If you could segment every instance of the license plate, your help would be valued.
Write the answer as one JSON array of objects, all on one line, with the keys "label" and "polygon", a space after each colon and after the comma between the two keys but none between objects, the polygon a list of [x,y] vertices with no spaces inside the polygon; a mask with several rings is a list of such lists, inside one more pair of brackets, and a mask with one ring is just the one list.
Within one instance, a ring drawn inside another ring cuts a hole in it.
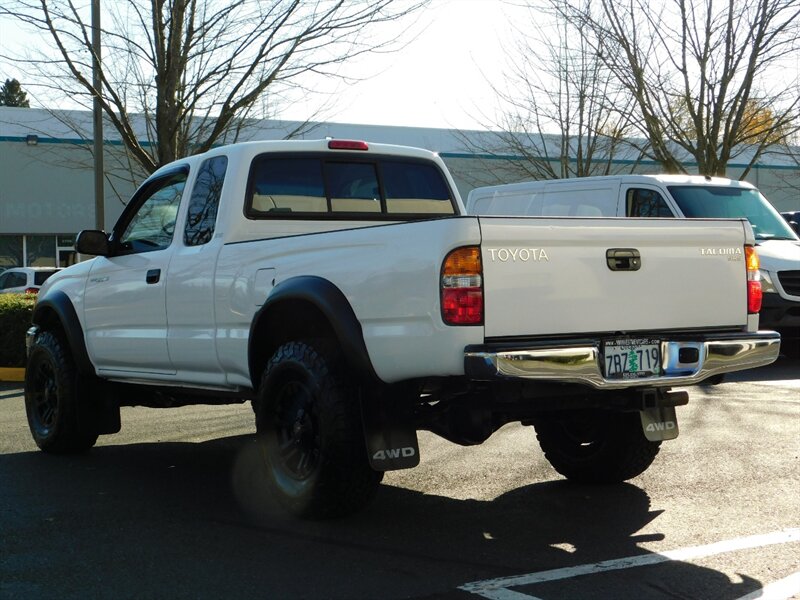
[{"label": "license plate", "polygon": [[607,379],[632,379],[652,377],[660,375],[661,371],[660,341],[655,339],[618,339],[609,341],[604,344],[604,357],[605,375]]}]

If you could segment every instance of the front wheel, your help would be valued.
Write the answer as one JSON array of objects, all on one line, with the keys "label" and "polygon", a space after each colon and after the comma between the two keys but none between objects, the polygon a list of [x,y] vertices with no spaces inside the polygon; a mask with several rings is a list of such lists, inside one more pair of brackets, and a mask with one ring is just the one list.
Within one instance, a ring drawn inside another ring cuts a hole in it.
[{"label": "front wheel", "polygon": [[346,370],[332,347],[324,340],[289,342],[278,348],[266,367],[262,378],[256,410],[257,429],[271,486],[280,503],[296,516],[311,518],[325,518],[345,515],[359,510],[373,497],[383,473],[372,470],[369,464],[364,438],[359,401],[355,386],[348,384]]},{"label": "front wheel", "polygon": [[65,343],[52,332],[44,332],[37,337],[31,350],[25,374],[25,402],[28,424],[34,440],[41,450],[52,453],[67,453],[87,450],[95,444],[98,434],[86,400],[78,392],[78,375]]},{"label": "front wheel", "polygon": [[635,412],[615,412],[599,410],[551,412],[540,416],[534,421],[537,438],[546,458],[557,471],[568,479],[588,483],[616,483],[630,479],[642,473],[651,465],[659,451],[660,443],[648,441],[644,435],[639,414]]}]

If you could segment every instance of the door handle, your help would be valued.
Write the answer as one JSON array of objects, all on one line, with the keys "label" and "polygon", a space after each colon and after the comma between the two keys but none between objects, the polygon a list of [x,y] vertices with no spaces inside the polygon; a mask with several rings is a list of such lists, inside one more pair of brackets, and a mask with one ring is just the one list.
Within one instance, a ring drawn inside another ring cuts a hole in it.
[{"label": "door handle", "polygon": [[161,269],[152,269],[147,271],[146,280],[147,284],[154,284],[159,282],[161,273]]},{"label": "door handle", "polygon": [[617,248],[615,249],[608,249],[606,253],[607,267],[613,271],[638,271],[641,266],[641,257],[640,253],[637,249],[627,248]]}]

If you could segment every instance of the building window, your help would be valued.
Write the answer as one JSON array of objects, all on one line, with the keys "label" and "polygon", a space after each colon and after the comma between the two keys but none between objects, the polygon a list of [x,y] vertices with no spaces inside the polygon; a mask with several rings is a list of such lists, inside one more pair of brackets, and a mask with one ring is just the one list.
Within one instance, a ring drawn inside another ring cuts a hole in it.
[{"label": "building window", "polygon": [[5,269],[13,267],[23,267],[23,236],[19,235],[0,235],[0,269]]},{"label": "building window", "polygon": [[52,235],[48,236],[26,236],[26,264],[23,266],[32,267],[56,267],[56,237]]},{"label": "building window", "polygon": [[60,234],[58,235],[0,235],[0,271],[13,267],[66,267],[78,262],[79,257],[75,250],[74,245],[76,236],[72,234]]}]

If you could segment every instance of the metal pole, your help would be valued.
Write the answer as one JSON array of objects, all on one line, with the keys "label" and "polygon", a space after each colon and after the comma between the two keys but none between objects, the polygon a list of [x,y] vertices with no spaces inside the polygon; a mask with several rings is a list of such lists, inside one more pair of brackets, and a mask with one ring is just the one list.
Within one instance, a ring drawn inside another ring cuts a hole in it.
[{"label": "metal pole", "polygon": [[100,12],[100,0],[92,0],[91,7],[93,63],[93,86],[96,91],[96,95],[93,99],[93,138],[94,172],[95,225],[96,229],[101,230],[105,229],[104,202],[104,178],[102,110],[99,95],[102,85],[100,72],[101,66],[101,35]]}]

